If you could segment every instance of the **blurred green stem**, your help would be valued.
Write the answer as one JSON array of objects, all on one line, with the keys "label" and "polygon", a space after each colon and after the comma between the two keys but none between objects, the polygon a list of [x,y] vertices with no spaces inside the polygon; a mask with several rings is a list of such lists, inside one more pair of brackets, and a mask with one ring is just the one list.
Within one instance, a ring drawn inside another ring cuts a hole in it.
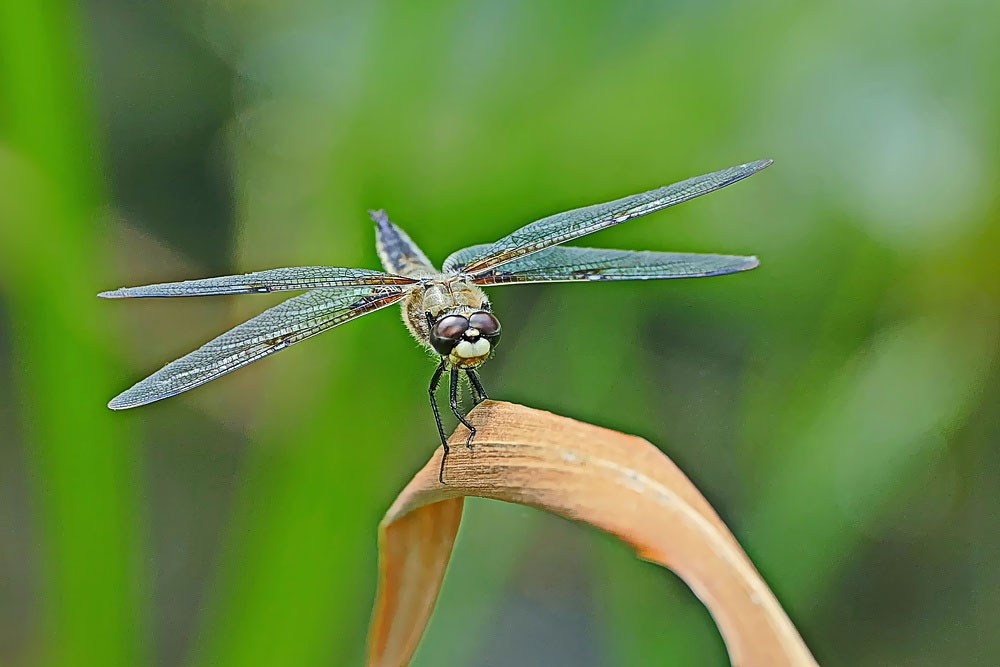
[{"label": "blurred green stem", "polygon": [[94,294],[103,283],[99,275],[104,265],[97,240],[105,235],[97,220],[104,199],[99,177],[88,96],[81,73],[81,19],[74,4],[60,0],[0,0],[0,82],[6,94],[0,108],[2,139],[0,155],[0,276],[10,315],[22,432],[33,474],[30,488],[42,528],[37,535],[39,590],[43,604],[36,643],[43,650],[36,656],[43,665],[135,665],[141,663],[135,523],[135,472],[121,416],[112,414],[95,397],[113,394],[107,346],[100,332],[105,314]]}]

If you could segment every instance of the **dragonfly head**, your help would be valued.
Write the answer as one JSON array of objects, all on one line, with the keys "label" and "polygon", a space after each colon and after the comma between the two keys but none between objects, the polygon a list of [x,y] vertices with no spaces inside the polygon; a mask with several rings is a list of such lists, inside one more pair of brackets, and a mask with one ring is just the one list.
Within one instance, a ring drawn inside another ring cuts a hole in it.
[{"label": "dragonfly head", "polygon": [[500,323],[492,313],[482,310],[470,312],[445,314],[434,323],[430,331],[430,343],[440,355],[448,357],[453,365],[460,368],[474,368],[485,362],[499,341],[501,333]]}]

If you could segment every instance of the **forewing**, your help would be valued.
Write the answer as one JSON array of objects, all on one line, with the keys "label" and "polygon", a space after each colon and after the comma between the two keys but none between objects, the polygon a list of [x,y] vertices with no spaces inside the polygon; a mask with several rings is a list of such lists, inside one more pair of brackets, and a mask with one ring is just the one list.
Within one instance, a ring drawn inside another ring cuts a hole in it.
[{"label": "forewing", "polygon": [[100,293],[99,297],[108,298],[173,297],[260,293],[279,291],[310,290],[320,288],[349,287],[379,285],[400,285],[413,284],[414,280],[402,276],[366,269],[316,266],[273,269],[232,276],[164,283],[135,287],[126,287]]},{"label": "forewing", "polygon": [[567,247],[553,247],[507,263],[477,276],[472,282],[479,285],[495,285],[516,283],[662,279],[713,276],[748,270],[757,267],[759,262],[756,257],[710,254],[640,251]]},{"label": "forewing", "polygon": [[476,275],[530,254],[665,208],[719,189],[749,176],[771,164],[771,160],[760,160],[696,177],[677,183],[610,202],[590,206],[561,213],[538,220],[523,227],[485,248],[478,255],[468,257],[456,271]]},{"label": "forewing", "polygon": [[448,256],[444,262],[442,267],[442,271],[447,274],[460,272],[464,270],[465,265],[470,263],[474,260],[483,256],[493,247],[493,244],[481,244],[465,248],[457,251]]},{"label": "forewing", "polygon": [[292,298],[239,325],[178,360],[172,362],[116,397],[108,404],[111,409],[124,409],[146,404],[184,392],[256,361],[312,336],[345,322],[395,303],[406,293],[400,286],[385,285],[335,289],[318,289]]}]

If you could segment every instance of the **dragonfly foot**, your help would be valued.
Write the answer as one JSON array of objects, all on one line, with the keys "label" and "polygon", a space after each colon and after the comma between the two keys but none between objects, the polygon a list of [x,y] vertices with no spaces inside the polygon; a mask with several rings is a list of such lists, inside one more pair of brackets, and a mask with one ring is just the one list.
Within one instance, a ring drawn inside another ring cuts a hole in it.
[{"label": "dragonfly foot", "polygon": [[439,472],[439,482],[443,485],[447,485],[444,479],[444,472],[446,461],[448,457],[450,449],[446,443],[442,443],[443,451]]}]

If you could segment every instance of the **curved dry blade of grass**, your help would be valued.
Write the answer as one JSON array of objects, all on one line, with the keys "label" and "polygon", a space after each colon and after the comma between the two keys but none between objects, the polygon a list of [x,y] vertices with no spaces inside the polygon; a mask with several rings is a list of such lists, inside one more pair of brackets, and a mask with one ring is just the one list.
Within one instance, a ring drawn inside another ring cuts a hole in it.
[{"label": "curved dry blade of grass", "polygon": [[707,606],[720,629],[733,664],[743,667],[772,667],[816,664],[788,617],[728,529],[701,494],[671,460],[646,440],[515,404],[485,401],[468,416],[478,430],[474,450],[464,448],[465,428],[459,428],[449,441],[452,447],[445,472],[446,486],[438,482],[441,448],[398,496],[379,527],[379,586],[369,632],[367,665],[383,667],[406,665],[417,646],[435,603],[461,517],[464,496],[476,496],[525,504],[598,527],[631,545],[640,557],[665,566],[677,573]]}]

